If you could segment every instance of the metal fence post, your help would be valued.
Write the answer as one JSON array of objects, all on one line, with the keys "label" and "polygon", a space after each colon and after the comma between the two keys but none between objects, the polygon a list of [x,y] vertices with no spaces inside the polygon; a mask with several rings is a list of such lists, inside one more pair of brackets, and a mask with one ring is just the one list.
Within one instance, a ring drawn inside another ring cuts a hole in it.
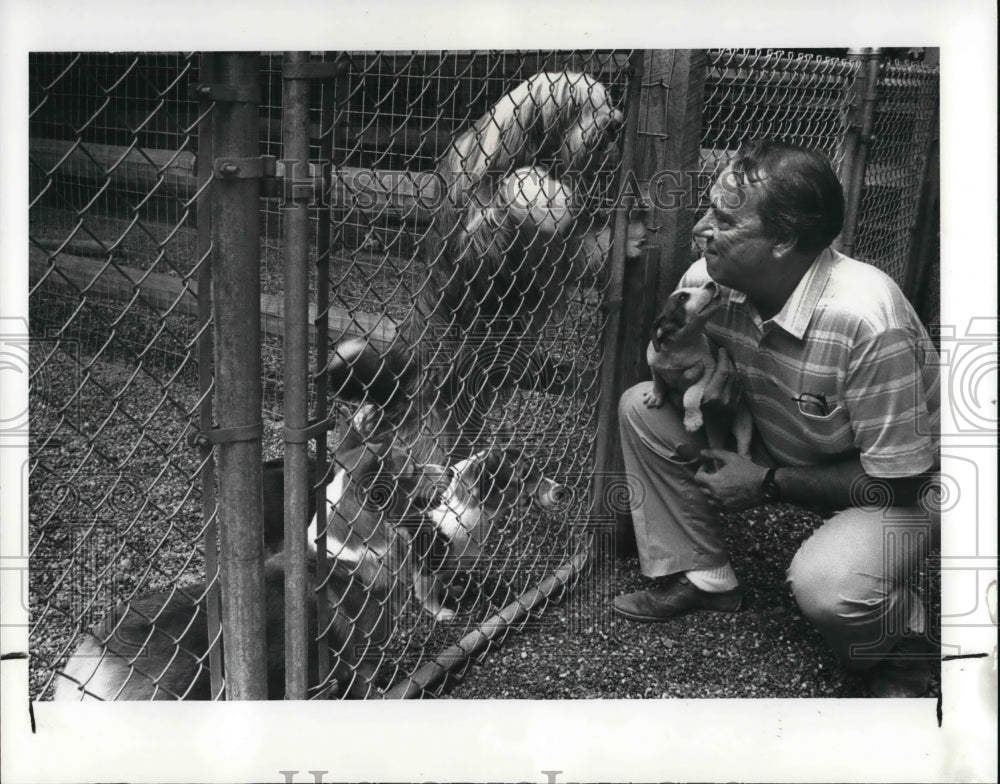
[{"label": "metal fence post", "polygon": [[[284,220],[284,372],[285,440],[285,481],[284,518],[286,699],[306,699],[308,647],[306,616],[307,591],[305,518],[308,514],[307,445],[304,434],[308,421],[307,396],[308,370],[308,250],[308,214],[311,188],[296,187],[296,176],[309,178],[309,82],[302,78],[291,78],[288,66],[308,62],[308,52],[285,52],[283,62],[282,136],[287,186],[282,194],[281,208]],[[291,430],[300,433],[293,438]]]},{"label": "metal fence post", "polygon": [[215,388],[218,431],[216,436],[219,479],[220,560],[223,595],[224,654],[228,700],[266,699],[266,687],[262,497],[262,407],[260,337],[259,222],[260,173],[258,55],[251,53],[225,53],[214,55],[214,130],[214,178],[212,194],[213,283],[216,384]]},{"label": "metal fence post", "polygon": [[939,141],[940,111],[936,106],[931,125],[935,130],[931,133],[926,149],[922,150],[918,200],[913,219],[909,227],[909,251],[905,274],[901,287],[905,295],[918,311],[925,324],[938,314],[927,314],[924,287],[927,281],[929,266],[941,257],[937,234],[939,229],[938,201],[939,195]]},{"label": "metal fence post", "polygon": [[[605,348],[605,363],[602,374],[602,408],[600,419],[603,436],[598,438],[598,458],[605,461],[601,472],[608,476],[624,475],[624,465],[617,439],[617,402],[626,388],[650,377],[645,357],[650,327],[659,301],[674,287],[691,260],[692,233],[698,205],[689,203],[698,193],[691,179],[698,174],[704,87],[707,59],[702,50],[657,50],[645,52],[639,108],[629,120],[638,124],[634,158],[634,178],[645,193],[653,186],[646,221],[649,231],[648,248],[640,259],[627,263],[621,283],[621,327],[606,337]],[[624,510],[617,510],[616,545],[619,556],[634,552],[635,542],[629,514]],[[598,502],[603,491],[601,486],[594,491]]]},{"label": "metal fence post", "polygon": [[939,201],[939,168],[940,162],[937,133],[935,134],[928,149],[920,196],[920,201],[913,228],[911,252],[903,285],[904,293],[917,310],[925,325],[931,325],[940,318],[939,292],[927,288],[934,285],[932,271],[934,266],[940,264],[939,232],[940,228]]},{"label": "metal fence post", "polygon": [[[197,169],[198,184],[197,213],[199,270],[198,275],[198,362],[200,403],[199,408],[199,426],[204,433],[213,425],[213,403],[211,391],[213,383],[212,334],[207,327],[212,317],[212,261],[209,255],[212,251],[211,190],[213,151],[212,103],[205,96],[199,103],[200,122],[199,127]],[[223,693],[224,684],[221,638],[221,607],[219,585],[219,549],[214,452],[210,444],[202,443],[199,452],[201,462],[200,475],[203,511],[205,558],[206,610],[209,638],[212,643],[209,656],[212,695],[217,698]],[[201,81],[212,83],[212,55],[202,53],[199,68]]]}]

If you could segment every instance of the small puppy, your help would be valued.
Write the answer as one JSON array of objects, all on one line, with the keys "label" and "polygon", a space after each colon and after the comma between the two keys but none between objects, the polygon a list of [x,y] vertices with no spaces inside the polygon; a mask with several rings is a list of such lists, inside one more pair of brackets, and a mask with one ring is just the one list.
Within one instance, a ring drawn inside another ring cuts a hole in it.
[{"label": "small puppy", "polygon": [[[647,361],[653,375],[653,388],[644,395],[643,403],[648,407],[660,407],[668,396],[683,405],[685,430],[695,432],[704,425],[701,405],[703,394],[716,366],[716,350],[704,332],[704,327],[708,319],[722,303],[719,288],[712,280],[701,287],[679,289],[670,295],[663,310],[654,322],[651,340],[647,350]],[[748,408],[741,402],[737,409],[732,426],[739,454],[745,457],[749,456],[753,425]],[[718,443],[712,428],[706,428],[711,447],[724,447],[724,443]]]},{"label": "small puppy", "polygon": [[485,570],[489,559],[502,545],[497,536],[507,515],[521,504],[536,501],[542,509],[556,508],[567,496],[566,488],[543,476],[516,449],[496,449],[477,453],[451,467],[451,481],[443,491],[438,504],[425,514],[432,524],[430,542],[417,550],[422,569],[414,584],[414,592],[426,610],[439,620],[452,620],[457,613],[445,605],[445,599],[461,600],[469,589],[467,579],[474,570]]}]

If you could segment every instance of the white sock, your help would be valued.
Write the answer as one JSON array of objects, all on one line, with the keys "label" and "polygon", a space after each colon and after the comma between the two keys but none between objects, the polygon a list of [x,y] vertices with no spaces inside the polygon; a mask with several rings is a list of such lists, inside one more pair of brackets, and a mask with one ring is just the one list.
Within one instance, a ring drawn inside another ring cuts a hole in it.
[{"label": "white sock", "polygon": [[909,633],[915,635],[925,635],[927,622],[926,619],[926,611],[921,600],[914,599],[909,618],[907,628]]},{"label": "white sock", "polygon": [[727,561],[724,565],[713,569],[687,571],[685,575],[688,580],[699,589],[709,592],[721,592],[731,590],[737,587],[739,583],[731,564]]}]

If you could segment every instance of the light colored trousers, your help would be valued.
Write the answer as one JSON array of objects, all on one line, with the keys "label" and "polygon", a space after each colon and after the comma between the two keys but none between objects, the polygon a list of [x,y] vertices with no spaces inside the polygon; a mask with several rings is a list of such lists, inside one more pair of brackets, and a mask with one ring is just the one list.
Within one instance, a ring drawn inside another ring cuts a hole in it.
[{"label": "light colored trousers", "polygon": [[[926,556],[939,522],[919,507],[851,508],[835,513],[801,545],[786,573],[789,586],[805,617],[815,625],[841,661],[852,668],[865,669],[877,663],[904,632],[925,633],[925,609],[908,584]],[[697,450],[707,446],[702,431],[692,434],[684,430],[680,413],[667,400],[661,408],[648,409],[641,400],[651,381],[627,389],[619,404],[621,442],[626,470],[633,488],[631,509],[642,573],[650,577],[721,567],[730,560],[717,515],[693,480],[695,468],[677,455],[677,445],[686,444]],[[752,454],[756,463],[774,466],[774,460],[759,445]]]}]

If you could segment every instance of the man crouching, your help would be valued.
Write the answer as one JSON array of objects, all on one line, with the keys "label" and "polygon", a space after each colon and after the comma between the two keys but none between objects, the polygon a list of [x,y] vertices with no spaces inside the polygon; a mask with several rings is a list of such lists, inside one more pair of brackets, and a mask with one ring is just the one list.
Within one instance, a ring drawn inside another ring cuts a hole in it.
[{"label": "man crouching", "polygon": [[[796,552],[786,577],[804,616],[815,625],[845,666],[868,671],[870,692],[876,696],[922,696],[930,686],[929,668],[900,652],[900,644],[927,632],[926,610],[905,579],[915,571],[939,531],[938,515],[920,504],[939,464],[939,378],[937,358],[925,328],[895,283],[877,268],[847,257],[828,247],[843,227],[844,193],[827,159],[818,153],[779,142],[759,141],[745,145],[712,188],[710,208],[693,229],[705,252],[680,281],[681,288],[713,282],[729,290],[705,328],[720,350],[716,370],[705,389],[704,400],[726,410],[736,404],[740,385],[758,431],[753,460],[719,448],[703,450],[704,463],[692,462],[681,412],[669,403],[657,409],[642,404],[650,382],[626,390],[620,402],[620,430],[626,470],[644,484],[643,500],[631,509],[643,575],[659,579],[651,588],[615,598],[614,612],[632,621],[660,622],[698,610],[737,611],[743,596],[721,534],[719,515],[774,501],[838,510]],[[889,505],[867,507],[874,488],[892,496]]]}]

